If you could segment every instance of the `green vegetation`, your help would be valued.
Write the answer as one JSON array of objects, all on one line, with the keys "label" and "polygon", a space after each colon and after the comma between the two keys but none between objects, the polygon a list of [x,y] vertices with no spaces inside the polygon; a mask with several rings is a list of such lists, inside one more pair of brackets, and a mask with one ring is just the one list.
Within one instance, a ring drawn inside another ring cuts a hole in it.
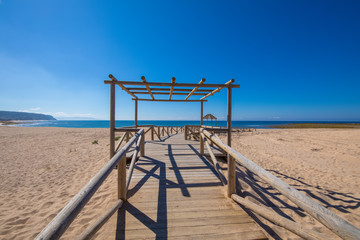
[{"label": "green vegetation", "polygon": [[121,137],[122,136],[117,136],[113,139],[116,141],[118,141]]},{"label": "green vegetation", "polygon": [[360,128],[360,123],[292,123],[294,124],[277,125],[269,126],[272,128],[291,129],[289,128]]},{"label": "green vegetation", "polygon": [[19,122],[5,121],[0,121],[1,124],[0,125],[14,125],[19,124]]},{"label": "green vegetation", "polygon": [[98,144],[98,140],[95,140],[91,143],[94,144]]}]

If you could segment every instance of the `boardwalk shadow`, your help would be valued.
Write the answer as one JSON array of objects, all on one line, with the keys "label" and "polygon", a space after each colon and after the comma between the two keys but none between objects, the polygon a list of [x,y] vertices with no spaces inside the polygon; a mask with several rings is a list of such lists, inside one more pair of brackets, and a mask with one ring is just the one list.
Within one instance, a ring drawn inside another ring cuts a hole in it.
[{"label": "boardwalk shadow", "polygon": [[[156,239],[168,239],[168,196],[167,189],[172,189],[177,188],[181,192],[182,196],[187,198],[191,196],[189,188],[219,186],[223,186],[219,178],[219,182],[214,181],[210,182],[190,183],[186,183],[183,176],[182,171],[202,169],[209,169],[218,178],[217,173],[206,159],[201,156],[193,146],[186,144],[167,144],[164,142],[156,141],[151,144],[162,144],[161,148],[167,153],[165,155],[168,159],[167,165],[162,161],[146,156],[140,158],[135,166],[135,171],[145,174],[138,180],[137,178],[135,186],[128,190],[127,196],[129,201],[124,203],[123,207],[117,212],[116,239],[125,239],[127,230],[138,232],[139,236],[142,235],[141,231],[148,233],[148,228],[154,234]],[[149,206],[146,211],[131,201],[131,197],[138,193],[141,188],[146,188],[146,184],[150,180],[159,180],[158,189],[154,189],[154,195],[158,190],[156,202],[153,197],[149,202]],[[196,154],[191,154],[198,159],[201,165],[181,167],[175,158],[186,156],[181,154],[174,154],[174,150],[178,151],[184,149],[182,145],[187,146],[186,151],[190,149]],[[142,229],[127,229],[126,224],[130,217],[132,221],[138,221],[146,227]],[[154,203],[153,209],[149,209],[151,202]],[[168,179],[167,173],[170,175],[172,180]]]},{"label": "boardwalk shadow", "polygon": [[[142,223],[156,235],[156,239],[167,239],[167,198],[166,187],[167,181],[165,164],[152,158],[145,157],[144,156],[145,160],[140,160],[135,168],[146,173],[144,177],[131,189],[128,192],[128,199],[132,196],[145,184],[147,180],[153,177],[157,178],[159,181],[159,185],[157,207],[157,214],[156,221],[151,218],[144,213],[129,202],[125,202],[122,208],[118,210],[117,219],[116,235],[116,239],[125,239],[126,235],[125,231],[126,223],[126,213],[130,214]],[[155,165],[149,172],[141,167],[142,164]],[[159,174],[154,174],[159,168]]]},{"label": "boardwalk shadow", "polygon": [[[346,209],[356,209],[360,207],[360,198],[353,197],[351,193],[345,193],[326,189],[319,186],[314,186],[305,182],[305,181],[295,178],[289,176],[274,170],[266,170],[272,172],[276,175],[286,179],[284,180],[288,179],[293,182],[291,185],[301,192],[302,192],[309,196],[313,199],[316,199],[322,205],[328,208],[334,208],[344,213],[351,213]],[[336,202],[336,204],[329,202]]]},{"label": "boardwalk shadow", "polygon": [[[295,214],[302,218],[310,216],[294,204],[279,192],[268,184],[252,173],[239,165],[237,165],[237,191],[240,196],[250,198],[262,205],[272,209],[276,213],[290,220],[295,220],[291,217]],[[299,179],[294,178],[274,170],[266,169],[267,171],[272,172],[275,176],[290,180],[288,183],[301,192],[318,202],[326,208],[334,208],[345,213],[349,213],[348,209],[355,209],[360,207],[360,199],[355,197],[348,193],[337,192],[316,186],[311,185]],[[275,239],[281,239],[264,220],[260,219],[250,211],[243,207],[244,210],[270,235]]]}]

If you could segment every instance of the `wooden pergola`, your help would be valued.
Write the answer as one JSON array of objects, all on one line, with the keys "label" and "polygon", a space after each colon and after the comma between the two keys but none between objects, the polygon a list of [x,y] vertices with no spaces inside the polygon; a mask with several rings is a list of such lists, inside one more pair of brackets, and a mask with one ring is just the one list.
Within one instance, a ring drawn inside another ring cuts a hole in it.
[{"label": "wooden pergola", "polygon": [[[231,113],[232,105],[232,88],[238,88],[241,86],[234,84],[234,78],[223,84],[205,84],[205,78],[202,78],[199,83],[176,83],[175,77],[173,77],[170,83],[162,82],[148,82],[144,76],[140,77],[142,81],[118,81],[111,73],[108,77],[112,80],[105,80],[104,83],[111,85],[110,108],[110,156],[114,156],[114,147],[115,143],[114,139],[115,135],[115,84],[134,98],[131,99],[135,101],[135,126],[138,126],[138,101],[170,102],[200,102],[201,106],[200,117],[201,125],[203,125],[203,103],[207,102],[207,98],[213,95],[223,89],[228,88],[227,105],[227,119],[228,141],[228,145],[231,146],[231,129],[232,111]],[[184,99],[174,99],[173,96],[177,96],[179,95],[184,96]],[[141,98],[137,95],[146,96],[148,98]],[[166,96],[166,98],[161,98],[158,96]],[[194,98],[198,97],[198,99]]]}]

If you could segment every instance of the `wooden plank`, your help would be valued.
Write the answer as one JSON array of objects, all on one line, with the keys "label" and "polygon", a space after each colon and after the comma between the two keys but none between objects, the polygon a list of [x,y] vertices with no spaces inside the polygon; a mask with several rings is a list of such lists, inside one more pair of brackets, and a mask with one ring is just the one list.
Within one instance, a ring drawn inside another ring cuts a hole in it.
[{"label": "wooden plank", "polygon": [[186,100],[192,95],[193,95],[195,91],[197,91],[200,86],[205,82],[205,78],[202,78],[199,83],[198,86],[197,86],[189,93],[185,99]]},{"label": "wooden plank", "polygon": [[[110,238],[114,238],[116,233],[117,238],[135,239],[148,238],[189,238],[190,234],[199,238],[203,236],[223,235],[230,239],[235,239],[242,234],[249,237],[254,236],[265,240],[265,236],[258,227],[242,208],[226,197],[226,189],[222,185],[218,175],[209,162],[198,155],[200,147],[199,142],[183,140],[183,134],[172,134],[162,142],[157,141],[151,142],[146,142],[147,155],[139,158],[134,169],[128,193],[128,202],[124,204],[120,214],[121,218],[112,218],[103,231],[108,232]],[[164,126],[162,132],[166,132]]]}]

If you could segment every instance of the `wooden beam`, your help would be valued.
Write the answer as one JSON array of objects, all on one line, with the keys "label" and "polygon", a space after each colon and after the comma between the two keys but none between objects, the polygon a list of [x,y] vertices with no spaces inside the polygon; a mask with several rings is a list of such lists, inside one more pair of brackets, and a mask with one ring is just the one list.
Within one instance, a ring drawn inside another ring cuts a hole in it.
[{"label": "wooden beam", "polygon": [[200,132],[201,138],[203,140],[208,151],[214,167],[218,174],[220,178],[220,179],[225,186],[227,183],[227,181],[217,160],[207,140],[207,139],[204,135],[204,134]]},{"label": "wooden beam", "polygon": [[138,101],[136,98],[135,103],[135,125],[137,128],[138,124]]},{"label": "wooden beam", "polygon": [[[168,102],[200,102],[202,101],[207,102],[207,100],[177,100],[171,99],[173,100],[163,99],[158,99],[152,100],[154,99],[136,99],[139,101],[153,101]],[[134,98],[133,100],[135,100]]]},{"label": "wooden beam", "polygon": [[[217,89],[214,90],[210,93],[200,99],[201,100],[202,100],[210,96],[211,96],[217,92],[218,92],[224,88],[226,87],[230,88],[229,86],[236,80],[232,79],[226,83],[222,86],[217,88]],[[235,86],[234,84],[233,86]]]},{"label": "wooden beam", "polygon": [[[171,94],[171,92],[152,92],[153,95],[170,95],[170,94],[173,95],[188,95],[188,93],[184,93],[180,92],[181,93],[174,92]],[[145,92],[135,91],[131,93],[135,94],[150,94],[146,91],[147,92]],[[208,94],[206,93],[193,93],[193,95],[203,96]]]},{"label": "wooden beam", "polygon": [[[231,194],[236,193],[236,179],[235,160],[229,155],[231,154],[227,154],[228,172],[228,197],[232,196],[231,195]],[[231,146],[231,142],[232,122],[232,89],[228,88],[227,110],[228,114],[227,115],[227,126],[228,130],[227,137],[227,144],[230,148]]]},{"label": "wooden beam", "polygon": [[144,135],[141,135],[138,139],[135,147],[134,152],[132,156],[132,159],[129,168],[128,173],[126,177],[126,191],[127,193],[130,183],[134,168],[137,157],[140,150],[140,146],[142,142]]},{"label": "wooden beam", "polygon": [[121,160],[118,164],[117,168],[118,172],[118,199],[125,201],[127,200],[126,191],[126,154],[124,154]]},{"label": "wooden beam", "polygon": [[90,240],[95,234],[110,218],[123,204],[125,202],[121,199],[117,201],[111,209],[110,209],[82,233],[77,239],[78,240]]},{"label": "wooden beam", "polygon": [[[152,98],[154,101],[155,99],[153,95],[151,90],[150,89],[148,84],[145,85],[145,86],[148,91],[148,92]],[[143,83],[147,83],[145,78],[143,75],[141,78],[143,82]]]},{"label": "wooden beam", "polygon": [[124,133],[119,142],[117,145],[116,149],[115,147],[115,152],[117,152],[122,143],[125,138],[126,133]]},{"label": "wooden beam", "polygon": [[205,82],[205,78],[202,78],[199,83],[198,86],[195,87],[188,95],[185,99],[186,100],[192,95],[193,95],[196,90],[198,90],[199,86],[203,84]]},{"label": "wooden beam", "polygon": [[[199,86],[199,84],[189,83],[177,83],[171,84],[173,83],[157,82],[148,82],[146,83],[134,81],[117,81],[116,84],[128,85],[139,86],[147,86],[145,85],[152,86],[162,86],[169,87],[173,86],[176,87],[196,87],[198,86],[202,88],[212,88],[225,87],[236,88],[240,88],[240,85],[236,85],[230,84],[232,85],[218,84],[203,84]],[[111,84],[112,81],[106,80],[104,80],[104,83],[107,84]]]},{"label": "wooden beam", "polygon": [[122,88],[122,89],[135,98],[136,98],[138,97],[131,92],[125,87],[124,88],[123,84],[119,83],[119,82],[113,75],[109,74],[109,78],[113,80],[110,82],[114,82]]},{"label": "wooden beam", "polygon": [[[171,86],[169,98],[170,101],[173,94],[174,86]],[[174,76],[172,79],[172,82],[170,83],[174,84],[176,79],[175,78]]]},{"label": "wooden beam", "polygon": [[[190,93],[193,89],[189,88],[185,89],[186,88],[175,88],[174,86],[174,92],[186,92]],[[147,91],[147,89],[146,88],[138,87],[135,87],[131,88],[127,88],[128,90],[133,91]],[[150,88],[151,91],[169,91],[172,89],[170,88]],[[211,92],[215,89],[199,89],[195,92]]]},{"label": "wooden beam", "polygon": [[201,102],[201,109],[200,113],[201,117],[200,121],[201,125],[200,123],[201,127],[203,124],[203,102]]}]

